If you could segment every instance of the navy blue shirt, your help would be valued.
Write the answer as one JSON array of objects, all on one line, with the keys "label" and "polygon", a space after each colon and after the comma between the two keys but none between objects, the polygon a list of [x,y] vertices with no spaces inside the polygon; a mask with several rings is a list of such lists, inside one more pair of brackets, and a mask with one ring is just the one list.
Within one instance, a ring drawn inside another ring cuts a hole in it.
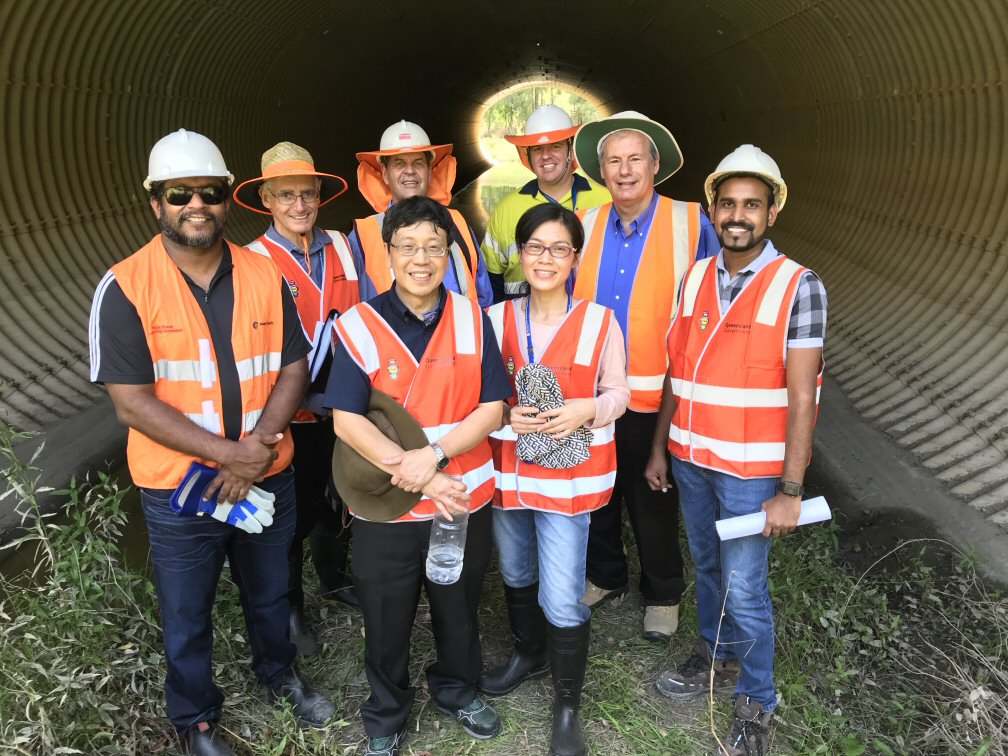
[{"label": "navy blue shirt", "polygon": [[[392,288],[367,302],[388,324],[419,363],[422,358],[444,311],[448,294],[443,284],[440,290],[440,297],[436,310],[426,319],[419,318],[399,299],[394,283]],[[371,378],[358,366],[342,343],[337,341],[333,362],[322,403],[324,407],[362,415],[367,412],[371,389]],[[482,380],[479,402],[483,403],[508,399],[514,394],[489,318],[481,312],[483,327]]]}]

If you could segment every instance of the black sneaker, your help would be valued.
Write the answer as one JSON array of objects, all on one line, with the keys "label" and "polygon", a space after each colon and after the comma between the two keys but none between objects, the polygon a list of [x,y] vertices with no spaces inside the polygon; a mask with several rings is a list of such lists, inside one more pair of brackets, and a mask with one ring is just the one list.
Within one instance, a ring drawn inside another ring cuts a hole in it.
[{"label": "black sneaker", "polygon": [[769,736],[773,713],[763,711],[763,706],[746,696],[739,696],[736,700],[733,724],[729,733],[720,743],[713,756],[764,756],[769,753]]},{"label": "black sneaker", "polygon": [[369,738],[364,756],[398,756],[400,748],[405,737],[403,730],[394,735],[375,738]]},{"label": "black sneaker", "polygon": [[443,707],[438,703],[439,712],[458,719],[464,731],[473,738],[480,740],[485,740],[493,738],[501,732],[502,726],[500,719],[495,710],[477,696],[468,706],[454,711]]},{"label": "black sneaker", "polygon": [[734,690],[739,674],[739,664],[737,659],[717,659],[711,660],[706,642],[700,639],[696,651],[682,663],[672,670],[661,673],[655,683],[657,690],[666,697],[677,700],[689,700],[709,692],[711,683],[710,676],[713,665],[715,693],[729,693]]}]

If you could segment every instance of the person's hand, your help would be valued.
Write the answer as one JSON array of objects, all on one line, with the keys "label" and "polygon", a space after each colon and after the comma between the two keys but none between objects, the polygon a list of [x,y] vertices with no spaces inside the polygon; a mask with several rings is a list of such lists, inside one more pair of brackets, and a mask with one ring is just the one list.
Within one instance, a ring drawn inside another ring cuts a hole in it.
[{"label": "person's hand", "polygon": [[268,435],[253,432],[236,442],[230,444],[228,457],[224,460],[218,475],[207,488],[203,495],[204,500],[210,500],[219,489],[218,500],[222,503],[234,503],[245,498],[253,482],[261,479],[279,456],[274,446],[284,437],[280,433]]},{"label": "person's hand", "polygon": [[538,408],[529,406],[515,406],[510,409],[509,417],[511,426],[515,434],[526,434],[538,432],[546,421],[542,418],[538,417],[539,412]]},{"label": "person's hand", "polygon": [[382,463],[388,465],[398,465],[397,471],[393,474],[391,480],[392,484],[408,492],[419,492],[434,476],[437,471],[437,456],[432,447],[426,446],[420,449],[411,450],[395,456],[382,459]]},{"label": "person's hand", "polygon": [[647,464],[645,468],[644,475],[649,487],[654,491],[660,491],[664,493],[668,491],[668,483],[669,467],[666,455],[664,449],[657,449],[652,451]]},{"label": "person's hand", "polygon": [[433,502],[437,511],[442,515],[450,518],[453,512],[467,512],[470,500],[470,496],[466,491],[465,483],[439,472],[422,488],[422,495]]},{"label": "person's hand", "polygon": [[542,412],[539,416],[548,420],[538,429],[556,440],[561,440],[567,437],[575,430],[583,426],[595,417],[596,407],[594,399],[586,398],[568,400],[563,407]]},{"label": "person's hand", "polygon": [[797,496],[789,496],[779,492],[773,497],[762,504],[762,511],[766,513],[766,523],[762,535],[766,537],[777,537],[785,535],[791,532],[796,528],[801,511],[801,498]]}]

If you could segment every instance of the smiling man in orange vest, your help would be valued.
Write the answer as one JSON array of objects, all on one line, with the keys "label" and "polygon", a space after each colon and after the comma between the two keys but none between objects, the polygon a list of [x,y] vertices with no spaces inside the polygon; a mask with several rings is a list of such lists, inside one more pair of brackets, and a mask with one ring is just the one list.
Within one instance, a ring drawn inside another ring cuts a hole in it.
[{"label": "smiling man in orange vest", "polygon": [[[235,202],[251,211],[272,217],[273,222],[263,235],[249,244],[247,248],[272,258],[286,281],[296,303],[303,331],[313,347],[308,359],[321,375],[327,370],[326,355],[332,353],[332,318],[360,302],[357,266],[344,234],[315,227],[319,209],[346,191],[347,184],[341,177],[316,171],[310,152],[291,142],[279,142],[261,156],[261,176],[244,182],[234,191]],[[325,595],[356,607],[356,595],[345,569],[351,531],[343,526],[343,504],[328,487],[335,436],[327,413],[317,406],[298,409],[291,427],[294,443],[294,463],[297,504],[297,525],[290,555],[290,637],[302,655],[311,656],[319,649],[305,621],[303,579],[303,540],[310,538],[313,560]]]},{"label": "smiling man in orange vest", "polygon": [[446,289],[462,294],[483,307],[489,307],[493,301],[491,284],[474,232],[458,210],[448,208],[457,171],[451,144],[433,145],[424,129],[414,123],[403,120],[388,127],[381,136],[379,150],[358,152],[358,190],[377,212],[373,215],[356,220],[348,238],[352,248],[365,262],[365,270],[362,276],[362,302],[391,288],[394,274],[388,265],[382,231],[385,214],[393,204],[409,197],[430,197],[446,207],[452,221],[450,252],[444,280]]},{"label": "smiling man in orange vest", "polygon": [[678,509],[675,490],[651,492],[644,478],[667,363],[663,343],[675,308],[677,285],[691,261],[716,254],[720,245],[699,204],[675,201],[656,194],[654,186],[674,174],[682,165],[682,155],[672,134],[663,126],[632,110],[584,125],[575,138],[575,156],[587,176],[604,182],[614,201],[579,213],[585,227],[585,246],[579,266],[574,295],[612,308],[626,340],[631,398],[628,411],[616,422],[617,480],[608,504],[592,513],[588,551],[586,591],[583,602],[591,606],[627,595],[628,573],[622,538],[621,503],[625,502],[637,543],[640,566],[640,589],[645,606],[643,636],[651,641],[667,641],[678,627],[678,606],[685,586],[679,541]]},{"label": "smiling man in orange vest", "polygon": [[[826,328],[827,302],[824,285],[814,273],[778,252],[766,235],[787,200],[787,187],[774,160],[752,144],[744,144],[726,157],[705,181],[711,219],[723,242],[721,254],[692,265],[684,280],[678,308],[667,342],[670,364],[646,476],[655,491],[668,486],[667,451],[672,455],[671,471],[679,489],[683,515],[696,574],[699,639],[696,653],[675,669],[658,676],[657,689],[670,698],[684,700],[706,694],[711,685],[725,692],[735,689],[735,718],[729,734],[718,743],[720,755],[745,756],[767,752],[772,714],[777,704],[774,681],[774,624],[768,584],[768,557],[773,538],[792,532],[799,519],[805,471],[809,461],[823,370],[822,351]],[[762,534],[719,542],[715,520],[761,512],[767,515]]]},{"label": "smiling man in orange vest", "polygon": [[[306,343],[293,301],[276,265],[270,259],[223,240],[232,178],[216,145],[201,134],[180,130],[161,139],[151,150],[145,188],[162,231],[140,250],[112,267],[97,287],[90,320],[91,380],[105,384],[120,420],[130,428],[127,452],[130,474],[140,490],[162,620],[167,674],[165,684],[168,714],[189,754],[233,754],[217,727],[225,697],[212,681],[213,630],[211,616],[218,581],[226,558],[244,606],[253,670],[271,698],[288,700],[301,722],[319,727],[334,714],[334,706],[302,680],[293,665],[295,653],[289,638],[287,557],[295,525],[292,443],[287,428],[307,388]],[[255,506],[273,500],[272,512]]]},{"label": "smiling man in orange vest", "polygon": [[[497,714],[475,694],[481,661],[477,613],[483,578],[490,554],[491,506],[495,483],[488,434],[502,426],[503,401],[513,394],[488,317],[471,300],[444,287],[453,222],[446,207],[427,197],[411,197],[396,203],[388,213],[382,230],[388,264],[396,277],[390,290],[351,309],[337,321],[339,340],[324,402],[332,410],[336,435],[376,467],[393,475],[390,483],[423,496],[406,514],[389,523],[354,519],[353,571],[365,625],[365,669],[372,692],[359,709],[369,738],[367,755],[394,756],[399,752],[413,698],[409,669],[410,638],[422,586],[428,596],[437,655],[426,672],[429,691],[440,711],[456,717],[470,736],[482,740],[496,736],[502,728]],[[471,510],[462,571],[457,582],[443,586],[423,577],[434,511],[446,512],[462,508]],[[367,416],[372,389],[386,393],[413,415],[431,443],[408,452],[384,435]]]}]

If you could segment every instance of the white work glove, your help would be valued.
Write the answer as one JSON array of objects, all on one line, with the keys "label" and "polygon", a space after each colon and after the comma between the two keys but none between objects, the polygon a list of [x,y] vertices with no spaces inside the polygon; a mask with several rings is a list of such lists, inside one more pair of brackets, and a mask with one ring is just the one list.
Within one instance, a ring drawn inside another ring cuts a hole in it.
[{"label": "white work glove", "polygon": [[215,505],[211,502],[205,503],[214,507],[212,511],[204,512],[219,521],[250,533],[261,533],[265,527],[269,527],[273,522],[275,495],[252,485],[245,499],[233,505],[227,502],[220,502]]}]

